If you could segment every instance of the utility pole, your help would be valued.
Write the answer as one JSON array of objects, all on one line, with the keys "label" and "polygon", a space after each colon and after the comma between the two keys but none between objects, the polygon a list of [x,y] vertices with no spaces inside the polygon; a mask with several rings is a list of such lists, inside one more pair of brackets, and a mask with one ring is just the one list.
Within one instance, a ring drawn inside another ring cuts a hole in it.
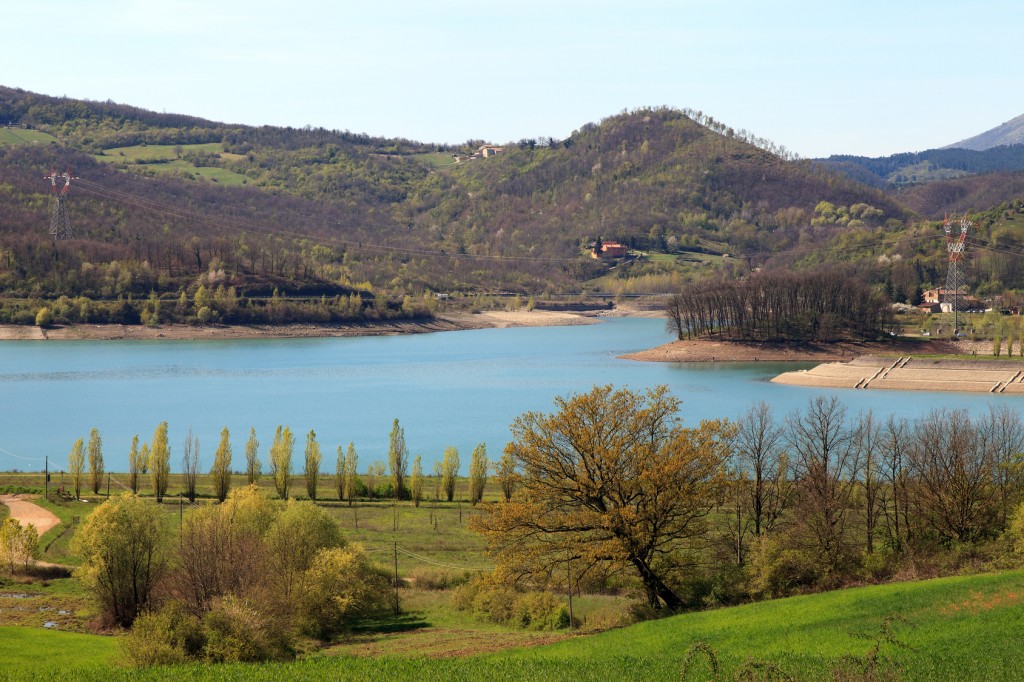
[{"label": "utility pole", "polygon": [[964,258],[968,229],[974,225],[965,213],[960,221],[960,232],[958,237],[953,237],[951,219],[947,214],[943,225],[949,254],[945,296],[945,300],[949,305],[949,311],[953,313],[953,336],[955,340],[959,329],[959,315],[961,307],[961,290],[965,283],[961,265]]},{"label": "utility pole", "polygon": [[48,466],[48,455],[46,455],[44,459],[44,497],[48,500],[48,483],[49,479]]},{"label": "utility pole", "polygon": [[398,591],[399,585],[398,568],[397,545],[397,540],[394,543],[394,612],[396,616],[400,614],[399,605],[399,595]]},{"label": "utility pole", "polygon": [[106,494],[106,498],[109,499],[110,493],[110,479],[111,475],[110,472],[106,472],[108,473],[107,479]]}]

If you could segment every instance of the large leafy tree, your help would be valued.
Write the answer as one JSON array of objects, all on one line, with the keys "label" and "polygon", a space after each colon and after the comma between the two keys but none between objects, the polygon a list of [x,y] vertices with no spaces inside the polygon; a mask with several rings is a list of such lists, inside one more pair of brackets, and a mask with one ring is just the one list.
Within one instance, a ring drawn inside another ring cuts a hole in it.
[{"label": "large leafy tree", "polygon": [[634,573],[653,608],[679,609],[684,604],[675,587],[687,566],[688,553],[705,534],[706,519],[721,494],[732,427],[723,421],[705,421],[695,428],[684,428],[677,414],[680,402],[663,386],[642,393],[614,389],[611,385],[556,400],[556,413],[529,412],[518,417],[511,427],[513,438],[506,448],[521,471],[521,493],[508,502],[484,505],[486,512],[471,522],[487,536],[490,551],[496,555],[498,578],[536,582],[563,578],[569,561],[574,574],[626,570]]},{"label": "large leafy tree", "polygon": [[77,439],[69,453],[68,462],[68,470],[74,487],[76,500],[80,498],[81,488],[85,458],[83,443],[83,439]]},{"label": "large leafy tree", "polygon": [[143,501],[132,493],[109,498],[91,514],[73,540],[74,551],[84,561],[74,574],[94,596],[103,610],[104,615],[117,625],[130,626],[140,612],[150,605],[152,592],[164,566],[160,549],[162,537],[158,508]]}]

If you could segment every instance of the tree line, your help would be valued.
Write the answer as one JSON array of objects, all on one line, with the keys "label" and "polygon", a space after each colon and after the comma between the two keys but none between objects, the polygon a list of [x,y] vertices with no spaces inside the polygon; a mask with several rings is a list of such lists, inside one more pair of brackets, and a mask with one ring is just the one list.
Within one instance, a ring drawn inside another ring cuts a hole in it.
[{"label": "tree line", "polygon": [[806,272],[771,271],[756,273],[742,280],[704,281],[688,285],[671,298],[667,308],[670,329],[680,339],[706,337],[716,335],[737,340],[772,340],[827,341],[852,337],[866,340],[882,336],[891,325],[892,315],[888,300],[859,279],[849,277],[839,269],[830,268]]},{"label": "tree line", "polygon": [[[388,461],[369,462],[363,475],[358,474],[359,457],[354,443],[337,447],[334,483],[337,499],[351,506],[356,499],[389,498],[412,501],[417,508],[426,497],[425,485],[428,474],[424,472],[421,454],[411,461],[403,427],[396,418],[389,434]],[[280,425],[276,428],[265,460],[261,459],[259,438],[252,427],[245,444],[245,471],[237,475],[232,468],[233,450],[229,428],[222,429],[208,477],[215,500],[225,502],[236,476],[244,477],[246,485],[258,485],[265,477],[269,479],[278,498],[286,501],[294,496],[295,462],[295,435],[289,426]],[[147,476],[157,504],[167,496],[172,470],[172,449],[168,441],[168,423],[160,422],[151,441],[141,442],[138,435],[133,436],[128,455],[128,490],[138,495]],[[102,437],[98,429],[92,428],[87,442],[80,438],[75,441],[68,455],[69,493],[78,500],[86,487],[99,496],[109,473],[104,466]],[[481,501],[492,470],[506,498],[510,497],[517,477],[506,456],[494,464],[488,460],[486,444],[480,443],[472,450],[468,471],[468,500],[473,506]],[[305,435],[302,465],[305,498],[314,501],[321,499],[320,480],[323,473],[323,450],[314,429]],[[182,445],[179,472],[183,482],[182,495],[191,502],[197,501],[200,480],[200,441],[189,428]],[[454,501],[461,466],[458,449],[450,445],[433,468],[434,500]]]},{"label": "tree line", "polygon": [[497,564],[492,582],[565,590],[600,592],[629,585],[641,591],[650,610],[695,608],[836,587],[860,581],[882,581],[901,575],[930,576],[1005,561],[1024,545],[1024,424],[1016,412],[1004,406],[974,417],[963,410],[935,410],[914,420],[892,416],[882,421],[870,413],[851,416],[836,398],[814,397],[803,410],[778,418],[767,404],[757,404],[733,424],[719,419],[684,428],[677,413],[680,403],[661,387],[641,393],[606,386],[556,400],[555,413],[530,412],[516,419],[507,451],[519,476],[517,490],[508,500],[484,505],[484,514],[471,521],[486,537]]}]

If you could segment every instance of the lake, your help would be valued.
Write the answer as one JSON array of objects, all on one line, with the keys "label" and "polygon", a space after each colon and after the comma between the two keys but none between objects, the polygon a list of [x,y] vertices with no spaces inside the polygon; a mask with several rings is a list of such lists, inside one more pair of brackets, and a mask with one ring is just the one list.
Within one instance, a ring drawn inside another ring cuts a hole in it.
[{"label": "lake", "polygon": [[125,472],[132,434],[149,442],[159,421],[169,421],[172,469],[179,470],[183,439],[190,428],[201,440],[201,467],[208,471],[224,425],[231,429],[235,469],[244,469],[244,450],[250,427],[256,427],[264,469],[275,426],[288,425],[296,435],[295,470],[301,471],[305,433],[314,428],[324,454],[324,471],[333,471],[336,447],[354,441],[362,470],[373,460],[387,461],[388,434],[394,417],[401,421],[411,456],[422,454],[427,473],[449,444],[458,447],[466,472],[471,448],[484,441],[492,460],[501,454],[513,418],[527,410],[551,411],[554,397],[608,383],[639,389],[666,383],[681,400],[684,422],[695,426],[701,418],[737,417],[757,401],[768,401],[780,418],[819,394],[838,395],[850,410],[918,417],[935,407],[963,407],[976,414],[994,403],[1024,407],[1022,396],[802,388],[772,384],[767,380],[783,371],[810,366],[787,363],[643,363],[618,359],[618,355],[659,345],[671,339],[661,319],[610,318],[596,325],[475,330],[388,337],[182,341],[131,341],[5,342],[0,345],[0,470],[42,470],[42,456],[49,455],[51,470],[64,469],[72,443],[95,426],[102,434],[107,469]]}]

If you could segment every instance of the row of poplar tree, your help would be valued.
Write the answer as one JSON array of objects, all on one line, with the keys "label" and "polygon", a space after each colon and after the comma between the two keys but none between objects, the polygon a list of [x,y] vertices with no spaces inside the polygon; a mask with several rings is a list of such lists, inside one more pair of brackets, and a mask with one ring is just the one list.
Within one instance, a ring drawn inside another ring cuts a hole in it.
[{"label": "row of poplar tree", "polygon": [[[417,507],[424,498],[424,475],[421,455],[415,456],[409,473],[409,454],[403,429],[395,418],[389,437],[388,465],[376,460],[367,467],[364,480],[357,472],[358,456],[354,443],[337,447],[335,485],[338,499],[347,501],[351,505],[356,498],[382,496],[412,500]],[[148,475],[158,504],[167,495],[171,471],[167,421],[157,425],[152,441],[140,444],[138,434],[133,437],[128,457],[129,488],[137,495],[144,477]],[[75,498],[80,498],[83,484],[87,480],[94,494],[100,493],[105,475],[102,438],[98,429],[92,428],[87,445],[83,439],[76,440],[69,454],[68,467]],[[291,489],[295,437],[289,426],[277,426],[269,452],[268,474],[280,499],[288,499]],[[434,500],[454,501],[461,466],[458,449],[450,445],[433,468]],[[232,483],[232,448],[229,429],[224,427],[209,474],[216,500],[222,502],[226,499]],[[181,471],[184,485],[182,493],[191,502],[195,502],[200,473],[199,464],[200,443],[190,429],[183,443]],[[306,436],[304,455],[304,474],[307,497],[312,500],[317,500],[323,458],[321,446],[313,429]],[[488,476],[489,464],[485,444],[480,442],[472,451],[469,469],[468,490],[469,501],[474,505],[482,499]],[[259,483],[264,474],[256,432],[252,427],[245,446],[246,468],[244,474],[248,484]],[[495,472],[506,498],[510,497],[514,485],[511,461],[504,457],[495,465]],[[377,483],[389,477],[388,483],[382,489]]]}]

